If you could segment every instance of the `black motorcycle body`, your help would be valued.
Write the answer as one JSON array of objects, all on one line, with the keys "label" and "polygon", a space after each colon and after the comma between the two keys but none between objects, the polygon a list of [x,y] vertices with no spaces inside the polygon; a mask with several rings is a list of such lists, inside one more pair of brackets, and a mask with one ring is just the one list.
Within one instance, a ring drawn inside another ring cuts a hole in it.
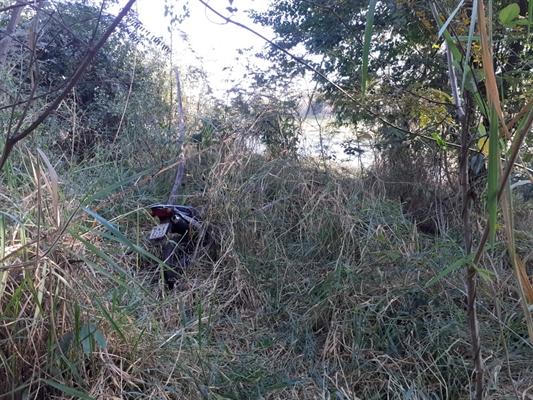
[{"label": "black motorcycle body", "polygon": [[201,222],[200,214],[195,208],[187,206],[159,204],[151,207],[150,215],[158,218],[159,224],[153,228],[150,236],[150,240],[155,241],[167,241],[163,246],[162,259],[166,265],[164,271],[164,280],[171,290],[183,275],[187,268],[191,263],[196,247],[196,241],[201,231]]}]

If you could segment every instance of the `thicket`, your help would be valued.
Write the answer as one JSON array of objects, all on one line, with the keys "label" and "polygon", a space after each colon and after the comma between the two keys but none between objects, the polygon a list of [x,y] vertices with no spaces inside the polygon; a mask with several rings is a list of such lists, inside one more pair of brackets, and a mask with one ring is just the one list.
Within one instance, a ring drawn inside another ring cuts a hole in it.
[{"label": "thicket", "polygon": [[[491,283],[494,278],[483,257],[493,258],[498,228],[503,225],[509,263],[514,271],[517,292],[522,305],[524,322],[533,342],[533,323],[530,306],[533,299],[533,290],[523,258],[517,251],[513,201],[509,176],[517,171],[531,179],[530,168],[523,160],[531,157],[527,136],[533,120],[531,108],[529,75],[524,73],[530,60],[529,32],[532,24],[532,5],[530,1],[386,2],[356,0],[335,4],[288,0],[276,2],[265,13],[253,13],[256,22],[273,27],[278,38],[265,56],[276,61],[287,73],[296,74],[312,69],[318,84],[334,104],[340,122],[373,124],[382,150],[379,178],[388,183],[388,192],[403,203],[407,212],[418,221],[430,215],[434,226],[420,225],[427,232],[447,231],[446,215],[460,215],[465,256],[439,276],[466,263],[465,280],[474,363],[473,378],[476,400],[486,397],[480,325],[476,318],[478,277]],[[302,45],[313,58],[304,61],[290,53]],[[274,80],[278,72],[274,70],[268,74]],[[475,224],[485,225],[481,234]]]},{"label": "thicket", "polygon": [[[529,107],[519,108],[528,91],[523,72],[528,61],[526,27],[531,11],[521,3],[508,14],[508,3],[494,5],[493,52],[506,115],[518,115],[514,143],[498,137],[497,110],[482,48],[464,18],[476,21],[478,9],[446,2],[429,7],[427,3],[356,1],[330,2],[278,1],[256,21],[273,26],[279,36],[277,46],[290,51],[300,43],[321,61],[303,61],[319,75],[313,100],[335,110],[336,124],[352,127],[360,140],[372,140],[379,155],[371,167],[360,172],[320,159],[302,157],[297,151],[302,131],[302,98],[289,91],[279,92],[280,84],[303,72],[300,62],[274,52],[263,55],[276,61],[278,69],[256,75],[256,83],[247,91],[235,87],[230,104],[193,95],[186,87],[205,77],[201,70],[182,67],[187,140],[179,144],[175,111],[175,84],[167,64],[169,48],[150,35],[132,15],[123,19],[77,83],[40,127],[14,147],[0,175],[0,398],[94,398],[249,399],[464,398],[526,396],[533,380],[527,304],[532,214],[530,205],[517,196],[494,217],[494,181],[495,143],[501,142],[501,157],[512,155],[528,125]],[[106,11],[85,2],[55,2],[26,5],[5,59],[0,65],[3,95],[0,122],[7,138],[31,124],[68,84],[89,49],[116,19]],[[162,284],[160,250],[146,239],[155,223],[146,207],[166,200],[181,156],[188,163],[178,202],[196,207],[217,246],[217,255],[202,250],[173,292]],[[464,242],[479,243],[489,219],[495,239],[478,260]],[[491,151],[477,145],[486,133],[491,135]],[[6,9],[0,23],[6,33],[12,9]],[[451,67],[457,72],[457,88],[450,84]],[[529,148],[522,146],[520,154],[527,162]],[[451,65],[446,60],[446,45],[453,54]],[[475,348],[485,359],[480,369]],[[463,95],[460,108],[453,91]]]}]

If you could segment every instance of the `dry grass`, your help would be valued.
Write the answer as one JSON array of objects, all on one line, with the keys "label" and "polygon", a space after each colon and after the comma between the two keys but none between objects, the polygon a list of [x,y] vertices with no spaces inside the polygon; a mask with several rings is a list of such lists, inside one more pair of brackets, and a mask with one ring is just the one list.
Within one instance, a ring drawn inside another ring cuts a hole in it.
[{"label": "dry grass", "polygon": [[[99,222],[77,209],[64,196],[59,206],[63,222],[74,215],[66,231],[54,234],[50,196],[43,182],[38,183],[28,166],[26,175],[17,175],[17,184],[5,182],[1,185],[3,210],[20,218],[21,225],[4,216],[2,224],[2,251],[5,255],[37,238],[37,220],[45,239],[2,261],[5,281],[0,306],[0,398],[13,399],[31,398],[164,399],[301,399],[470,398],[472,368],[466,312],[461,273],[454,273],[429,288],[424,285],[444,268],[462,257],[458,238],[422,235],[402,214],[400,205],[371,192],[353,172],[320,167],[311,160],[268,160],[243,153],[242,148],[228,145],[216,153],[208,153],[190,163],[185,202],[203,209],[208,226],[219,246],[216,261],[205,255],[189,270],[179,291],[167,292],[160,282],[157,264],[142,249],[154,251],[143,239],[153,226],[144,209],[152,199],[133,208],[137,194],[126,197],[123,205],[111,205],[105,214],[114,226]],[[480,320],[486,367],[487,399],[529,395],[533,383],[532,348],[527,342],[520,307],[512,288],[514,284],[502,247],[484,266],[496,273],[493,284],[480,284]],[[128,239],[122,239],[112,230],[115,225]],[[526,204],[519,209],[532,220]],[[524,234],[525,244],[532,236]]]}]

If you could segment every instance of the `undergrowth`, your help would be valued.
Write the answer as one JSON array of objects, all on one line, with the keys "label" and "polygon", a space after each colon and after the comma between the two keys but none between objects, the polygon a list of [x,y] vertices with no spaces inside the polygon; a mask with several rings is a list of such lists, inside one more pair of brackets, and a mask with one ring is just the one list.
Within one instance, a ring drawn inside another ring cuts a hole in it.
[{"label": "undergrowth", "polygon": [[[378,189],[366,186],[359,173],[303,158],[269,160],[227,143],[190,159],[181,201],[202,210],[205,223],[217,245],[217,256],[203,254],[187,272],[177,290],[168,291],[161,282],[159,253],[146,239],[154,224],[146,210],[150,204],[162,202],[168,182],[157,177],[149,183],[106,203],[116,192],[135,185],[143,171],[106,166],[105,176],[124,183],[113,188],[85,186],[86,193],[75,190],[84,185],[85,170],[73,170],[54,184],[53,169],[30,154],[19,154],[1,183],[0,250],[0,399],[56,398],[197,399],[453,399],[470,397],[472,367],[462,271],[453,272],[430,287],[425,284],[461,257],[461,239],[441,231],[440,236],[422,234],[402,213],[402,204],[384,198]],[[485,260],[485,268],[494,272],[493,282],[481,282],[479,319],[486,357],[487,399],[524,395],[533,383],[532,353],[503,247],[497,247],[492,261]],[[523,228],[524,250],[532,235]],[[526,203],[521,209],[527,218],[532,218]]]}]

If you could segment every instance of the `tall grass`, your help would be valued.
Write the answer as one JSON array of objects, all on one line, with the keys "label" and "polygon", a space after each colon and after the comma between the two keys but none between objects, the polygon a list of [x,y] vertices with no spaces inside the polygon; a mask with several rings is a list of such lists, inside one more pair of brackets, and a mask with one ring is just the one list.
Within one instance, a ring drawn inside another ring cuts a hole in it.
[{"label": "tall grass", "polygon": [[[352,171],[306,159],[267,160],[251,153],[233,141],[188,160],[189,170],[182,201],[203,210],[205,223],[217,245],[217,258],[205,251],[187,272],[177,290],[168,291],[162,284],[157,250],[145,240],[154,223],[144,209],[158,200],[145,187],[138,187],[96,212],[92,210],[129,184],[94,189],[92,193],[68,193],[62,188],[78,181],[75,175],[59,176],[55,207],[50,167],[35,153],[20,153],[2,185],[3,212],[0,221],[1,270],[0,325],[0,398],[93,398],[246,399],[465,398],[469,397],[471,361],[463,285],[459,274],[452,273],[429,288],[424,284],[462,255],[456,238],[427,236],[402,215],[401,204],[385,199],[380,188],[368,187],[367,180]],[[527,332],[517,316],[519,307],[510,290],[511,273],[505,266],[502,246],[491,267],[499,273],[497,282],[480,286],[480,328],[488,352],[487,377],[492,378],[488,394],[496,398],[526,392],[531,383],[531,347],[525,339]],[[130,171],[118,168],[104,172],[126,182]],[[169,188],[172,173],[150,184]],[[524,219],[532,214],[526,202],[521,209]],[[523,251],[532,235],[524,231]]]}]

